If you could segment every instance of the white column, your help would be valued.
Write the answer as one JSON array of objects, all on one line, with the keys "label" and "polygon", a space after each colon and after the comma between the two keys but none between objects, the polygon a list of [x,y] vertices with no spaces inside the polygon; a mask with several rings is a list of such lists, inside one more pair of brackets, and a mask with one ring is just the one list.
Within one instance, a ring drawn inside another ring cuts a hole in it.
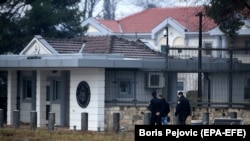
[{"label": "white column", "polygon": [[9,70],[8,73],[8,84],[7,93],[8,91],[7,96],[7,124],[10,125],[13,123],[13,111],[16,110],[17,102],[17,71],[13,70]]},{"label": "white column", "polygon": [[36,98],[36,103],[37,119],[37,127],[45,127],[46,125],[46,75],[42,72],[44,71],[38,70],[37,73],[37,80],[36,84],[37,82],[36,95],[37,93]]}]

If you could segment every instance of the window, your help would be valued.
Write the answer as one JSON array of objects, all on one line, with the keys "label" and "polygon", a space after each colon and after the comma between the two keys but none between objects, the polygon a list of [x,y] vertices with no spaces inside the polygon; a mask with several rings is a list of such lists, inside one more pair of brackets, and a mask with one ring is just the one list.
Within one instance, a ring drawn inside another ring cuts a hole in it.
[{"label": "window", "polygon": [[183,91],[184,89],[184,82],[179,81],[177,84],[177,91]]},{"label": "window", "polygon": [[23,78],[23,99],[31,99],[32,97],[32,80],[30,79],[25,78],[24,80]]},{"label": "window", "polygon": [[54,101],[59,100],[60,100],[61,96],[61,92],[60,89],[61,89],[60,85],[60,81],[56,80],[53,80],[52,83],[52,89],[53,87],[52,91],[53,95],[53,99]]},{"label": "window", "polygon": [[205,48],[204,55],[212,55],[212,50],[211,52],[212,46],[212,44],[210,43],[205,43],[204,46],[205,44]]},{"label": "window", "polygon": [[132,81],[130,80],[119,80],[118,83],[118,98],[133,98],[132,87]]},{"label": "window", "polygon": [[168,52],[168,49],[166,45],[161,45],[161,52],[165,54],[166,54],[166,51],[168,54],[167,50]]},{"label": "window", "polygon": [[50,101],[50,86],[46,86],[46,101]]},{"label": "window", "polygon": [[164,78],[163,73],[155,72],[149,72],[148,75],[148,87],[151,88],[163,88],[165,84],[164,83]]}]

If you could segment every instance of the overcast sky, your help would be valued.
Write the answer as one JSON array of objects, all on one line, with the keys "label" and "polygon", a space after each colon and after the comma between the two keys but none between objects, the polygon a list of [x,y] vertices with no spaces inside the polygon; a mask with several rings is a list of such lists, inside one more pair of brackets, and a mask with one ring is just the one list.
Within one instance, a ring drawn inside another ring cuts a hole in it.
[{"label": "overcast sky", "polygon": [[[138,12],[143,10],[142,8],[134,5],[133,2],[135,2],[135,0],[120,0],[118,3],[116,13],[116,19],[119,19],[127,16]],[[182,6],[186,6],[193,5],[194,1],[198,2],[197,6],[198,5],[200,5],[204,3],[204,2],[208,2],[208,0],[162,0],[162,3],[163,7],[169,7]],[[95,10],[93,14],[94,17],[98,15],[101,11],[103,6],[103,0],[102,1],[98,3],[98,4],[95,8]],[[182,1],[182,3],[181,3],[177,1]]]},{"label": "overcast sky", "polygon": [[[124,0],[122,0],[118,2],[116,13],[116,19],[120,19],[121,18],[132,14],[138,12],[142,10],[143,9],[139,7],[132,4],[127,0],[128,1]],[[103,7],[103,2],[101,2],[103,1],[99,2],[97,6],[96,5],[95,10],[93,14],[94,17],[98,15],[98,13],[100,13]]]}]

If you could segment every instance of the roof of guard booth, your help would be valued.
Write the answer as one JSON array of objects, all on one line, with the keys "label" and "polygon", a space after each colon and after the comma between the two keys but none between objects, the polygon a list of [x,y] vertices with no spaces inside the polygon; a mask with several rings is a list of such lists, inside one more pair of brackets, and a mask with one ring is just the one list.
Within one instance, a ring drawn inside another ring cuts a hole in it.
[{"label": "roof of guard booth", "polygon": [[22,51],[17,55],[1,55],[0,67],[23,67],[27,68],[34,67],[95,67],[128,68],[164,68],[164,54],[163,54],[152,49],[147,46],[140,40],[134,41],[130,41],[119,37],[113,36],[94,36],[89,37],[87,36],[79,38],[69,39],[64,39],[48,38],[36,35]]}]

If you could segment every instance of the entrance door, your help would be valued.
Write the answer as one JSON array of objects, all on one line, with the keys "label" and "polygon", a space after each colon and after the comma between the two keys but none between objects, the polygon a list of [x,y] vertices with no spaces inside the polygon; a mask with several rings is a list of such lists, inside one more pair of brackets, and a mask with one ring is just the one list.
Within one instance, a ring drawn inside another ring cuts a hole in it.
[{"label": "entrance door", "polygon": [[46,118],[48,121],[49,112],[54,112],[55,114],[55,123],[61,126],[69,126],[69,72],[67,71],[60,71],[61,75],[59,76],[50,76],[47,78],[46,95]]}]

